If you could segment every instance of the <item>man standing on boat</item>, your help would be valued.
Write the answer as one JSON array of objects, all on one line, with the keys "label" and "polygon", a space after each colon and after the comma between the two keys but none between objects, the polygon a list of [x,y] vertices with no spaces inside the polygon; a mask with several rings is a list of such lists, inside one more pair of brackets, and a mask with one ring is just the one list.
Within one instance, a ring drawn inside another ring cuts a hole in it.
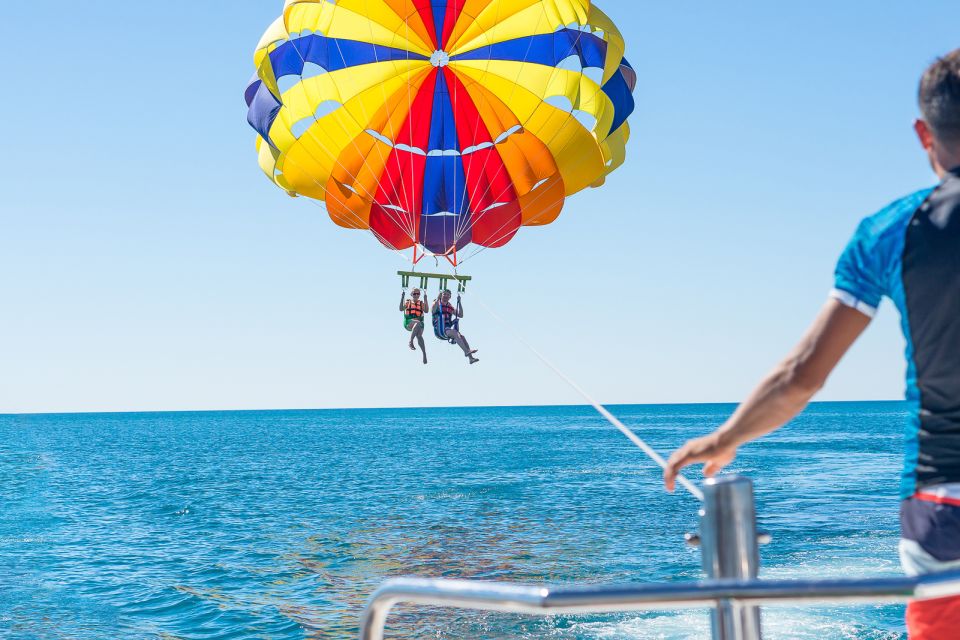
[{"label": "man standing on boat", "polygon": [[[689,464],[704,463],[704,474],[713,475],[733,460],[739,446],[777,429],[798,414],[822,386],[843,355],[869,324],[883,296],[889,297],[901,313],[901,325],[907,341],[907,399],[912,406],[902,487],[900,560],[909,576],[960,568],[960,48],[932,64],[922,76],[918,97],[922,116],[913,126],[940,182],[938,186],[909,195],[863,221],[837,263],[835,288],[823,309],[793,351],[756,388],[727,421],[710,435],[688,441],[670,457],[664,472],[665,487],[672,491],[678,471]],[[960,638],[960,597],[909,603],[907,611],[907,630],[914,640]]]}]

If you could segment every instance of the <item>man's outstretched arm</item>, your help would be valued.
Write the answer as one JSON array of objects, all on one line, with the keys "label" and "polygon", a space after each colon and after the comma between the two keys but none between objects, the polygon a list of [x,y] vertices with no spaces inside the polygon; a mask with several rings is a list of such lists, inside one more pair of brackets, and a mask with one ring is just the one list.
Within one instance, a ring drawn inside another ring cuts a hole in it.
[{"label": "man's outstretched arm", "polygon": [[870,317],[830,298],[794,350],[761,382],[723,425],[709,435],[690,440],[671,455],[663,474],[665,486],[669,491],[673,491],[676,476],[683,467],[696,463],[704,463],[704,475],[712,476],[733,460],[739,446],[762,436],[782,426],[798,414],[822,386],[841,358],[869,324]]}]

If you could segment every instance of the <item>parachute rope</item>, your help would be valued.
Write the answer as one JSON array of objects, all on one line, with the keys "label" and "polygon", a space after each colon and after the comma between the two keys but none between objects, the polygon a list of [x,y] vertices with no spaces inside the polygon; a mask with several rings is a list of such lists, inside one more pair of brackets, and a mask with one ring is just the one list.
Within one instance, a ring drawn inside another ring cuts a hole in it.
[{"label": "parachute rope", "polygon": [[[524,338],[516,328],[495,312],[478,297],[475,290],[471,297],[482,306],[486,312],[508,329],[514,336],[523,345],[547,367],[591,405],[599,414],[622,433],[658,465],[664,470],[667,463],[654,449],[627,427],[608,410],[591,396],[575,381],[561,370]],[[680,473],[677,477],[678,482],[697,499],[702,502],[704,498],[702,491]]]},{"label": "parachute rope", "polygon": [[[333,198],[341,206],[344,211],[351,215],[359,227],[367,226],[379,242],[393,251],[405,261],[407,261],[401,250],[393,247],[391,243],[373,228],[366,225],[362,219],[348,206],[349,205],[334,194]],[[354,184],[360,184],[357,176],[348,170],[340,161],[338,156],[333,152],[318,138],[307,128],[306,132],[316,144],[322,148],[346,174],[352,178]],[[392,210],[383,207],[383,210],[398,227],[402,229],[404,228],[412,242],[416,243],[416,238],[413,233],[412,224],[412,219],[406,221],[406,225],[403,224],[403,220],[394,217]],[[326,189],[326,185],[321,183],[308,172],[304,171],[305,174],[310,175],[310,179],[328,195],[332,194]],[[327,207],[322,203],[311,198],[308,198],[309,201],[319,206],[326,211],[328,211]],[[305,60],[297,47],[293,47],[301,61],[305,64]],[[410,101],[410,83],[406,81],[408,97],[408,104]],[[301,81],[299,84],[306,98],[306,88]],[[375,199],[375,194],[371,194],[367,190],[367,195],[371,201]],[[380,88],[386,103],[386,93],[381,83]],[[340,8],[333,4],[333,11],[334,13]],[[291,156],[285,156],[285,162],[290,162]],[[358,126],[363,125],[351,116],[351,117]],[[401,172],[401,189],[403,184],[403,172]],[[313,113],[314,121],[319,122],[315,113]],[[364,116],[369,118],[369,115],[364,108]],[[377,146],[381,159],[383,159],[379,146]],[[356,142],[351,140],[351,144],[356,148]],[[371,23],[369,27],[372,36],[373,32]],[[337,40],[336,45],[340,52],[340,46]],[[295,160],[292,164],[299,166]]]},{"label": "parachute rope", "polygon": [[[468,230],[472,231],[473,221],[473,216],[469,216],[470,221],[469,226],[467,222],[468,216],[464,216],[460,231],[455,230],[454,246],[456,246]],[[487,185],[482,195],[485,196],[489,194],[495,179],[499,177],[500,173],[506,166],[502,162],[496,173],[493,180],[487,180]],[[499,23],[502,13],[503,4],[497,4],[496,10],[495,23]],[[475,141],[482,117],[481,116],[476,119],[473,135]],[[488,163],[492,154],[487,154],[484,159],[482,172],[485,176]],[[489,31],[485,31],[484,34],[488,45],[492,44],[492,39]],[[524,54],[524,64],[529,58],[530,43],[527,48]],[[468,191],[465,187],[463,195],[465,201],[468,197]],[[463,202],[458,204],[458,209],[463,207]],[[537,26],[539,27],[541,18],[538,18]],[[515,89],[514,86],[511,91],[511,98]]]},{"label": "parachute rope", "polygon": [[[492,246],[497,246],[501,241],[511,234],[512,230],[503,231],[510,225],[510,220],[504,220],[491,235],[494,239],[485,246],[478,246],[470,253],[458,262],[461,264],[481,253]],[[537,221],[546,214],[551,211],[552,207],[564,201],[568,197],[564,194],[550,203],[549,207],[543,207],[540,213],[530,218],[529,222]],[[519,85],[523,67],[521,63],[518,67],[517,75],[512,83],[510,96],[507,100],[512,99]],[[528,202],[532,205],[537,202],[548,191],[544,190],[537,194]],[[524,54],[523,63],[528,63],[532,42],[530,42]],[[494,180],[489,180],[483,195],[487,195],[491,190]],[[570,137],[559,149],[564,151],[574,138]],[[493,178],[499,177],[500,172],[506,168],[502,162]],[[556,67],[552,72],[551,81],[556,77],[560,69]],[[489,154],[484,161],[484,173],[490,157]],[[457,242],[467,230],[466,229],[455,237]],[[543,16],[538,18],[537,29],[539,31]],[[499,12],[502,5],[498,5],[497,21],[499,21]],[[548,142],[553,141],[559,133],[558,131]],[[573,119],[572,113],[567,116],[568,120]],[[523,122],[520,126],[525,127],[528,122]],[[489,43],[489,34],[485,33]]]},{"label": "parachute rope", "polygon": [[[389,241],[368,225],[350,208],[348,204],[333,194],[333,199],[340,205],[344,211],[351,215],[360,228],[366,226],[383,245],[402,256],[402,250],[394,248]],[[341,163],[337,154],[329,149],[323,141],[314,135],[308,126],[306,133],[328,155],[333,158],[335,163],[353,180],[354,184],[360,184],[357,176],[352,173]],[[391,209],[381,208],[398,228],[403,229],[412,242],[417,243],[412,227],[412,219],[402,220],[397,213],[396,217]],[[325,194],[332,195],[325,186],[308,172],[304,171],[316,185],[322,189]],[[307,62],[297,47],[293,47],[303,64]],[[329,212],[325,205],[311,198],[307,199],[319,205],[325,210]],[[375,200],[375,195],[364,189],[367,196],[371,201]],[[304,93],[304,97],[307,97],[305,85],[301,82],[299,85]],[[381,83],[380,88],[386,103],[386,93]],[[351,115],[351,119],[359,126],[364,126]],[[406,82],[409,103],[410,83]],[[291,156],[285,156],[285,162],[291,161]],[[369,115],[364,108],[364,117],[369,119]],[[334,5],[332,10],[334,13],[340,8]],[[401,188],[403,188],[403,172],[401,172]],[[341,53],[339,41],[335,41],[338,49]],[[357,149],[355,140],[351,140],[351,144]],[[382,153],[377,145],[378,153],[383,160]],[[315,112],[314,115],[314,122],[318,122]],[[305,150],[312,159],[313,157],[309,151]],[[369,28],[372,36],[372,24]],[[294,165],[299,166],[295,160]]]}]

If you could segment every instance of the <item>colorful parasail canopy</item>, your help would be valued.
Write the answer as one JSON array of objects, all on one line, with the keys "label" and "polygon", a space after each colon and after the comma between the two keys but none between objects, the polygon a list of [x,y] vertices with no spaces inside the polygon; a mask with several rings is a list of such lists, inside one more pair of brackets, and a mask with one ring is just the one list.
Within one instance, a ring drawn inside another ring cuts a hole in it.
[{"label": "colorful parasail canopy", "polygon": [[612,21],[588,0],[286,0],[283,15],[266,31],[255,52],[256,74],[247,88],[248,122],[256,131],[260,167],[282,190],[322,201],[334,222],[346,228],[370,229],[385,246],[398,250],[419,246],[434,254],[449,255],[471,243],[495,248],[509,241],[521,226],[548,224],[558,217],[566,196],[599,184],[624,160],[636,75],[624,56],[624,41]]}]

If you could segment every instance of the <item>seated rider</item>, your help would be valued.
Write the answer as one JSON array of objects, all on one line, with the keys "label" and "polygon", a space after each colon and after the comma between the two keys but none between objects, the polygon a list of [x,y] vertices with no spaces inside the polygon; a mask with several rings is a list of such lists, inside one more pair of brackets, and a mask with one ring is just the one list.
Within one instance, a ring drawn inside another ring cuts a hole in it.
[{"label": "seated rider", "polygon": [[402,295],[400,305],[400,309],[404,314],[404,328],[411,333],[408,345],[411,350],[416,350],[413,342],[415,337],[422,353],[422,362],[427,365],[427,358],[423,336],[424,326],[424,317],[426,310],[426,302],[421,300],[421,292],[418,288],[414,288],[411,292],[411,300],[405,300],[405,291]]},{"label": "seated rider", "polygon": [[433,304],[431,310],[435,335],[439,338],[460,346],[465,356],[469,358],[469,363],[472,364],[480,360],[473,355],[477,352],[471,349],[466,339],[459,331],[459,319],[463,317],[462,305],[458,302],[456,307],[450,304],[451,294],[450,290],[444,290]]}]

